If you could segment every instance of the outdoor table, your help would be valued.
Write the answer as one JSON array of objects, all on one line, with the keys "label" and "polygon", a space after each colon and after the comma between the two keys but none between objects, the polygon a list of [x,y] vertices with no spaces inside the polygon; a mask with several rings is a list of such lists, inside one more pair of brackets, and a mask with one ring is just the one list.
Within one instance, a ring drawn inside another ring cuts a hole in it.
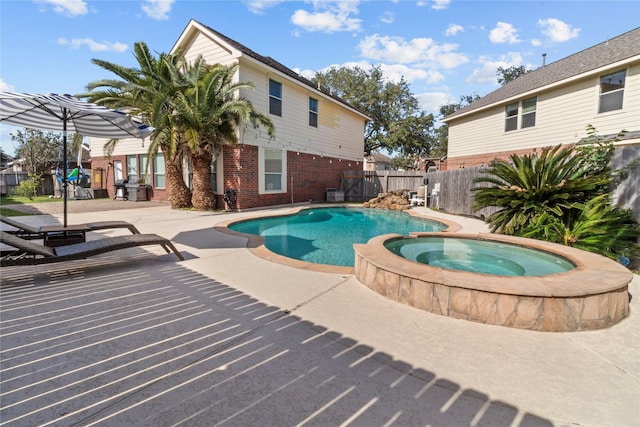
[{"label": "outdoor table", "polygon": [[54,247],[68,245],[78,243],[85,242],[86,238],[86,233],[89,229],[88,225],[81,224],[79,225],[69,225],[67,226],[59,225],[41,226],[38,231],[43,234],[44,245],[50,247]]}]

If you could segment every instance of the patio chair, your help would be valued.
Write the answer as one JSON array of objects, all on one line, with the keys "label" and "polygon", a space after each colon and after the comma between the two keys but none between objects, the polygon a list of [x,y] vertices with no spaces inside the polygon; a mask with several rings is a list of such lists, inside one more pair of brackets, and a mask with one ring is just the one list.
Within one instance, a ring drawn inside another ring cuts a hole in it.
[{"label": "patio chair", "polygon": [[425,198],[426,189],[424,185],[418,187],[416,193],[412,192],[412,196],[409,200],[412,206],[418,205],[425,206],[426,196]]},{"label": "patio chair", "polygon": [[172,251],[182,262],[184,258],[170,240],[154,234],[136,234],[102,238],[90,241],[57,247],[48,247],[0,230],[0,242],[14,249],[1,248],[0,266],[31,265],[50,263],[82,259],[113,251],[140,246],[157,244],[162,246],[168,254]]},{"label": "patio chair", "polygon": [[[0,215],[0,222],[9,225],[16,230],[10,230],[2,229],[8,233],[17,235],[25,239],[41,239],[45,236],[39,229],[39,227],[32,226],[15,220],[13,218],[2,215]],[[119,228],[127,228],[134,234],[140,234],[139,230],[132,224],[125,221],[101,221],[99,222],[95,222],[83,224],[90,231]]]}]

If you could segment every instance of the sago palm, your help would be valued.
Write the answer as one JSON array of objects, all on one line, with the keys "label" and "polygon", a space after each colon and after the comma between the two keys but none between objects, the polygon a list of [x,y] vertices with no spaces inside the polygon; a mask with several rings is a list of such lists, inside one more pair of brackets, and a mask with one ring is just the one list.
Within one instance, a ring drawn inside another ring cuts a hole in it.
[{"label": "sago palm", "polygon": [[247,99],[239,96],[239,90],[254,88],[250,82],[234,82],[237,65],[226,66],[218,64],[208,66],[200,56],[188,68],[184,74],[186,87],[175,99],[176,114],[175,119],[179,127],[183,132],[193,167],[193,184],[192,203],[195,208],[201,210],[211,209],[215,207],[215,198],[210,185],[210,167],[214,153],[225,143],[234,144],[238,142],[238,129],[242,122],[265,127],[269,135],[273,137],[274,129],[271,120],[257,111]]},{"label": "sago palm", "polygon": [[536,238],[578,248],[591,252],[600,254],[616,260],[623,256],[630,258],[638,255],[639,250],[637,243],[640,232],[640,227],[633,218],[631,211],[614,207],[610,205],[607,194],[603,194],[583,204],[577,204],[560,218],[545,212],[536,222],[521,234],[525,237]]},{"label": "sago palm", "polygon": [[490,164],[484,176],[475,179],[476,183],[486,185],[473,188],[475,200],[474,210],[489,207],[499,207],[498,211],[490,215],[487,219],[492,231],[518,235],[522,230],[535,224],[541,215],[548,214],[559,218],[577,203],[582,203],[596,196],[606,181],[606,177],[590,175],[583,167],[584,159],[570,148],[563,148],[557,146],[545,148],[539,156],[535,154],[520,156],[513,154],[509,161],[497,159]]}]

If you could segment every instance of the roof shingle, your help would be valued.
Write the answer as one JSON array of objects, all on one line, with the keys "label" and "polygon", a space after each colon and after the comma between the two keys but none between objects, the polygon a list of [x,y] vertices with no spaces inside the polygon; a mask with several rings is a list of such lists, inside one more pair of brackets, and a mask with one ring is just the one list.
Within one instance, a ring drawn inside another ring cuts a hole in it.
[{"label": "roof shingle", "polygon": [[640,54],[640,27],[621,35],[549,64],[536,70],[527,73],[501,87],[445,118],[445,122],[449,120],[517,96],[547,86],[632,57]]}]

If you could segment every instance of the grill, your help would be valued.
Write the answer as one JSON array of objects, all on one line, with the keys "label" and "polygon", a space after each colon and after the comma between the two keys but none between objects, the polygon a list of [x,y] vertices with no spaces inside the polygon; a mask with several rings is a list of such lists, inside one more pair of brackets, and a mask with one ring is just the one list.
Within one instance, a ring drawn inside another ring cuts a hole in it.
[{"label": "grill", "polygon": [[126,188],[126,184],[128,184],[128,179],[119,179],[121,180],[116,180],[114,184],[114,188],[115,192],[114,199],[120,198],[123,200],[127,200],[128,196],[128,193]]}]

